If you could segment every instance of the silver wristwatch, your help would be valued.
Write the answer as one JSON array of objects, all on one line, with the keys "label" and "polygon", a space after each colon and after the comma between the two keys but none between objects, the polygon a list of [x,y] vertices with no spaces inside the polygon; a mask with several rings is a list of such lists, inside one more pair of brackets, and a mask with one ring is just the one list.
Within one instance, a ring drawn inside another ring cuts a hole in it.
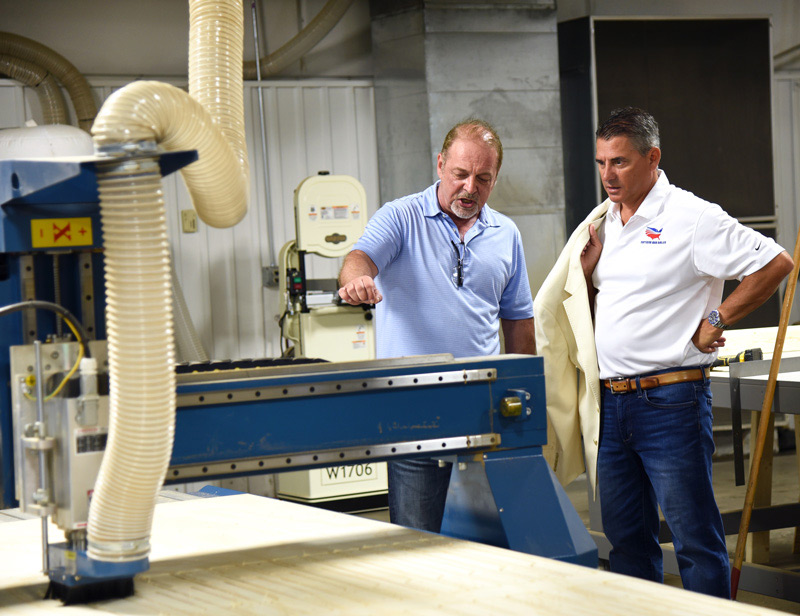
[{"label": "silver wristwatch", "polygon": [[713,309],[709,314],[707,318],[709,323],[714,327],[721,329],[727,329],[729,326],[723,323],[721,319],[719,311],[717,309]]}]

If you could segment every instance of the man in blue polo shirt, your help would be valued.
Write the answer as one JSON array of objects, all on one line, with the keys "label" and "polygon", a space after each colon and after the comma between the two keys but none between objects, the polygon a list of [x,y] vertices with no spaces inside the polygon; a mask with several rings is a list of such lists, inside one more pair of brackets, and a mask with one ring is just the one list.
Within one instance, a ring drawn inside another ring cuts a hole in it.
[{"label": "man in blue polo shirt", "polygon": [[[519,231],[511,220],[485,204],[496,182],[502,159],[502,143],[493,128],[482,120],[466,120],[449,131],[436,161],[439,181],[423,191],[385,204],[371,219],[362,238],[346,258],[340,274],[340,297],[349,304],[377,303],[377,354],[379,358],[451,352],[455,357],[487,356],[500,352],[499,328],[502,324],[506,353],[535,354],[532,300]],[[440,530],[451,469],[449,464],[441,467],[436,459],[391,461],[388,465],[390,520],[395,523],[435,532]]]}]

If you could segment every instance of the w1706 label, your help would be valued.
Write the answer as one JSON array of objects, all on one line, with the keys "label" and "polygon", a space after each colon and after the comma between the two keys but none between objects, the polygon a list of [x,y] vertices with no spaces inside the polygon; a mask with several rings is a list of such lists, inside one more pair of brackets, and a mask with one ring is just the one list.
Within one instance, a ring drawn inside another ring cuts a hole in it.
[{"label": "w1706 label", "polygon": [[322,485],[330,485],[372,480],[376,479],[377,471],[375,463],[360,464],[329,467],[320,469]]}]

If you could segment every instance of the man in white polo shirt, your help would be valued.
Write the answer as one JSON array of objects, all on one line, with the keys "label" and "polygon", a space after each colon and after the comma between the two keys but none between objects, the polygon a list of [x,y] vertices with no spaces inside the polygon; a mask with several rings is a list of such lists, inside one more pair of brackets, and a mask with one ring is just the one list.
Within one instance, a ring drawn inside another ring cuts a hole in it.
[{"label": "man in white polo shirt", "polygon": [[[658,541],[659,505],[671,530],[684,588],[722,597],[730,597],[730,569],[722,523],[712,490],[711,461],[713,450],[711,402],[708,369],[725,340],[723,332],[766,300],[792,268],[792,258],[772,240],[738,223],[719,207],[670,184],[659,164],[661,154],[658,127],[651,115],[637,108],[618,109],[598,128],[596,158],[602,184],[609,197],[575,232],[565,251],[573,268],[583,272],[589,301],[584,314],[589,321],[594,315],[594,339],[555,332],[540,310],[557,319],[558,305],[552,299],[558,276],[549,277],[537,296],[537,338],[540,325],[548,332],[540,337],[546,372],[557,370],[558,347],[571,343],[596,352],[600,380],[595,397],[583,396],[579,418],[587,453],[597,452],[597,478],[604,531],[611,544],[610,570],[654,581],[663,581],[662,554]],[[551,410],[562,447],[569,439],[564,420],[567,407]],[[723,281],[736,278],[742,282],[722,303]]]},{"label": "man in white polo shirt", "polygon": [[[340,274],[340,297],[350,304],[377,303],[377,357],[382,358],[423,354],[450,353],[457,357],[485,356],[500,353],[499,329],[502,324],[506,353],[535,354],[532,301],[519,231],[511,220],[485,204],[494,186],[502,161],[502,143],[493,128],[481,120],[468,120],[451,128],[437,157],[437,172],[440,180],[422,192],[387,203],[370,220],[364,234],[346,258]],[[388,462],[390,520],[394,523],[435,532],[440,531],[451,468],[429,458]]]}]

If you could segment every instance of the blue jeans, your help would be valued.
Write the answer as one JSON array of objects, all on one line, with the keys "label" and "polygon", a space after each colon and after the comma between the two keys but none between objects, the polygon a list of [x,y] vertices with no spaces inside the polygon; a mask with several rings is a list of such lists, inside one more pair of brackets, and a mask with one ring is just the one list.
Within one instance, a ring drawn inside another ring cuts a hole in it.
[{"label": "blue jeans", "polygon": [[721,517],[713,494],[711,464],[713,450],[711,398],[708,380],[663,386],[616,395],[604,387],[598,461],[598,476],[603,528],[612,546],[608,562],[612,571],[663,583],[662,553],[657,539],[659,527],[659,504],[672,534],[684,589],[726,598],[730,598],[730,567]]},{"label": "blue jeans", "polygon": [[439,467],[438,460],[430,459],[407,459],[387,462],[388,480],[388,495],[390,518],[392,523],[427,531],[440,532],[452,467],[452,463],[446,463],[444,467]]}]

